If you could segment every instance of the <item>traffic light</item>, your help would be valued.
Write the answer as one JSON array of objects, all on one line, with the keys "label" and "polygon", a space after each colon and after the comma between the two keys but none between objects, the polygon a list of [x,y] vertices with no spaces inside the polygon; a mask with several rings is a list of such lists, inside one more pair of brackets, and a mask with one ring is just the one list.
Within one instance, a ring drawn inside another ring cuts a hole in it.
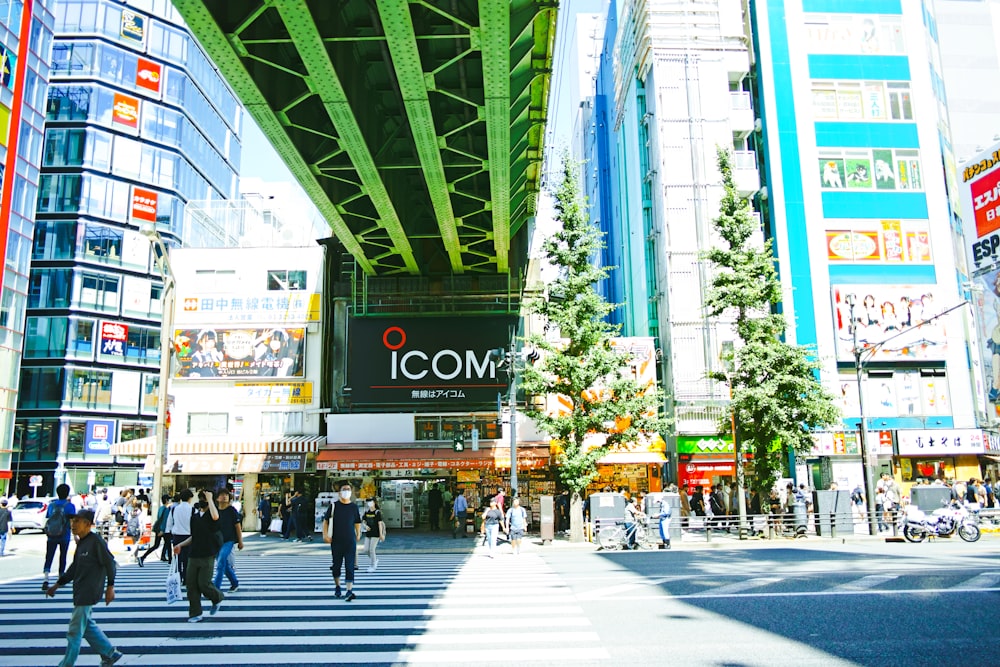
[{"label": "traffic light", "polygon": [[461,432],[457,432],[454,436],[453,443],[453,450],[456,452],[463,452],[465,447],[464,442],[464,436]]}]

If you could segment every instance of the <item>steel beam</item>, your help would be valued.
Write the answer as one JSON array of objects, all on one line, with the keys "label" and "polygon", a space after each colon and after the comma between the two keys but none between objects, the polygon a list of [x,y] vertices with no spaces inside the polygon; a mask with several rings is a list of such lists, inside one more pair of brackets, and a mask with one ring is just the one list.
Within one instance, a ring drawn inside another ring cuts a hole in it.
[{"label": "steel beam", "polygon": [[510,0],[479,0],[480,30],[485,97],[484,117],[486,124],[493,227],[493,239],[497,271],[505,274],[509,269],[510,225],[510,74]]}]

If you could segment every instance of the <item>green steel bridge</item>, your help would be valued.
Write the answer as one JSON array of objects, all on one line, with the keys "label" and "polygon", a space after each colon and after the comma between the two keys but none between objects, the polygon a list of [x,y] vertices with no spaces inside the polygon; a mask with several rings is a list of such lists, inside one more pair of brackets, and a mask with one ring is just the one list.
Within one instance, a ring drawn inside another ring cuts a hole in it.
[{"label": "green steel bridge", "polygon": [[528,244],[540,181],[558,0],[173,0],[186,22],[327,221],[352,261],[351,271],[364,291],[419,296],[440,293],[508,294],[517,302],[526,269]]}]

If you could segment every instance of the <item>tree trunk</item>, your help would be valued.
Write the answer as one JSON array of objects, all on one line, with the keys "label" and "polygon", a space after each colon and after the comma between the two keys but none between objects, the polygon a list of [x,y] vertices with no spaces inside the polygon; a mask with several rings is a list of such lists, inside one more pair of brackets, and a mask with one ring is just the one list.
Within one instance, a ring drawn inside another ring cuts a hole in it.
[{"label": "tree trunk", "polygon": [[584,531],[583,502],[578,492],[573,492],[570,503],[570,542],[584,542]]}]

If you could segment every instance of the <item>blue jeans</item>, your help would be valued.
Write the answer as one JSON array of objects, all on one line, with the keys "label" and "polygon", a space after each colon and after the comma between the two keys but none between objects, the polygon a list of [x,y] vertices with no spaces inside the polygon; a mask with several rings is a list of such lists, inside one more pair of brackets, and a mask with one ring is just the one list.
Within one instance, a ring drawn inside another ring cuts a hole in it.
[{"label": "blue jeans", "polygon": [[222,546],[217,556],[213,584],[217,589],[221,586],[223,575],[228,579],[232,587],[238,586],[238,579],[234,570],[231,556],[237,542],[227,541]]},{"label": "blue jeans", "polygon": [[487,542],[489,549],[489,555],[493,557],[496,546],[499,524],[487,524],[485,528]]},{"label": "blue jeans", "polygon": [[0,534],[0,556],[5,555],[5,552],[8,532],[4,532],[3,534]]},{"label": "blue jeans", "polygon": [[92,619],[92,605],[74,606],[67,632],[67,647],[63,660],[59,663],[60,667],[71,667],[75,664],[80,652],[81,641],[84,637],[93,650],[104,658],[108,658],[114,653],[115,649],[106,636]]}]

